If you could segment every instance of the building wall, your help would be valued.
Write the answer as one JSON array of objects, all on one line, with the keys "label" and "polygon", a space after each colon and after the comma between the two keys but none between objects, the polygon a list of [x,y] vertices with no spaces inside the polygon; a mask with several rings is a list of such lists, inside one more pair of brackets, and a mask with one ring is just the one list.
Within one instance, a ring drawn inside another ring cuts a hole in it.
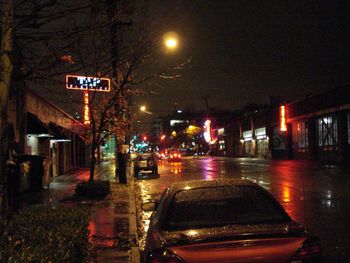
[{"label": "building wall", "polygon": [[71,131],[83,137],[85,133],[85,129],[83,124],[79,122],[59,108],[53,104],[44,99],[33,92],[26,89],[25,96],[25,107],[26,111],[31,113],[35,115],[43,122],[47,124],[51,122],[66,129],[66,130]]},{"label": "building wall", "polygon": [[[330,114],[312,117],[308,119],[301,120],[293,122],[292,124],[294,128],[293,136],[294,144],[293,151],[295,159],[306,159],[326,161],[344,161],[348,159],[348,152],[349,148],[348,139],[348,132],[347,111],[338,111]],[[305,140],[299,140],[303,136],[301,127],[305,124]],[[333,121],[330,123],[324,123],[331,120]]]},{"label": "building wall", "polygon": [[293,158],[298,159],[304,159],[317,160],[331,162],[347,162],[349,158],[350,130],[350,87],[344,86],[327,91],[327,92],[292,103],[286,105],[288,112],[287,122],[291,125],[292,135],[292,146]]},{"label": "building wall", "polygon": [[[51,175],[58,175],[63,174],[81,167],[86,166],[85,161],[85,140],[83,136],[85,132],[84,125],[79,122],[57,107],[36,94],[28,90],[23,89],[11,95],[9,105],[9,122],[12,123],[15,129],[15,149],[17,153],[22,154],[40,155],[45,156],[52,160]],[[67,141],[63,142],[56,140],[51,136],[55,135],[53,131],[49,131],[50,135],[40,136],[37,134],[27,134],[28,126],[28,112],[32,113],[45,127],[49,127],[49,123],[53,123],[62,129],[62,133],[66,136]]]}]

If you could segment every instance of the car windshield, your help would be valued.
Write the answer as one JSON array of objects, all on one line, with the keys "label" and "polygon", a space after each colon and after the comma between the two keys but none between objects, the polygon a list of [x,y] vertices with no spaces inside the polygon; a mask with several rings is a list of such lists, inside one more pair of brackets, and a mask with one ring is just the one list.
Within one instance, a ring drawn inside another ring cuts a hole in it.
[{"label": "car windshield", "polygon": [[260,189],[249,186],[237,186],[233,187],[215,187],[192,189],[180,191],[176,193],[169,208],[169,212],[165,221],[164,230],[176,230],[192,228],[214,227],[218,226],[236,224],[255,224],[278,223],[288,221],[289,217],[287,215],[270,196]]},{"label": "car windshield", "polygon": [[147,160],[152,158],[152,154],[141,154],[143,155],[139,155],[138,159],[142,161],[143,160]]}]

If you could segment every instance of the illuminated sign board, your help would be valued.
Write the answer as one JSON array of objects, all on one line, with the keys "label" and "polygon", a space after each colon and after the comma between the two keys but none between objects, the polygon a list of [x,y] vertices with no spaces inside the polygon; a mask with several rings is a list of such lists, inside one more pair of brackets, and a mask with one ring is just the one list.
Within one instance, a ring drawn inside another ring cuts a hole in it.
[{"label": "illuminated sign board", "polygon": [[177,124],[185,122],[182,120],[170,120],[170,126],[172,127],[176,125]]},{"label": "illuminated sign board", "polygon": [[283,132],[287,131],[286,121],[286,117],[285,106],[283,105],[281,106],[280,107],[280,131],[284,131]]},{"label": "illuminated sign board", "polygon": [[89,104],[89,96],[88,92],[84,92],[84,124],[88,125],[89,123],[90,125],[90,117],[89,113],[90,115]]},{"label": "illuminated sign board", "polygon": [[207,142],[211,144],[213,144],[217,141],[216,137],[214,140],[212,137],[211,121],[210,120],[206,120],[204,124],[204,132],[203,134],[204,138],[206,141]]},{"label": "illuminated sign board", "polygon": [[261,128],[255,129],[255,134],[257,140],[258,138],[258,140],[266,138],[266,128],[265,127]]},{"label": "illuminated sign board", "polygon": [[108,78],[101,78],[84,76],[68,75],[66,75],[66,89],[79,90],[100,91],[109,92],[110,90],[110,79]]},{"label": "illuminated sign board", "polygon": [[220,128],[219,130],[218,128],[218,135],[224,135],[225,131],[225,129],[224,128]]},{"label": "illuminated sign board", "polygon": [[243,137],[244,141],[251,141],[252,139],[253,134],[251,130],[243,132]]},{"label": "illuminated sign board", "polygon": [[204,137],[206,141],[206,142],[210,143],[211,139],[211,122],[210,120],[206,120],[204,126],[205,131],[204,132]]}]

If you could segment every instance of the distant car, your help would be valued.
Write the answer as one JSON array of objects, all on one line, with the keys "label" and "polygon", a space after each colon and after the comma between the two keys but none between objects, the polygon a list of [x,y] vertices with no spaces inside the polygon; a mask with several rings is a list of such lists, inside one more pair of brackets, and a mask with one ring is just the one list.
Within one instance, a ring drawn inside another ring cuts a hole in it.
[{"label": "distant car", "polygon": [[178,162],[182,160],[182,155],[178,152],[173,151],[175,152],[170,152],[169,156],[168,157],[168,161],[171,162]]},{"label": "distant car", "polygon": [[167,159],[167,156],[165,152],[164,151],[160,151],[157,156],[157,157],[159,160],[163,160]]},{"label": "distant car", "polygon": [[206,154],[203,152],[196,152],[193,154],[193,158],[197,158],[201,156],[204,156]]},{"label": "distant car", "polygon": [[153,175],[154,174],[158,174],[158,168],[157,159],[155,155],[151,153],[143,153],[145,154],[140,154],[135,158],[134,163],[134,175],[137,176],[140,172],[145,171],[151,171]]},{"label": "distant car", "polygon": [[150,202],[142,204],[142,209],[146,211],[154,211],[150,219],[150,225],[146,236],[144,252],[142,256],[143,262],[204,263],[230,262],[289,263],[302,263],[321,262],[321,248],[319,239],[310,235],[304,226],[293,221],[278,202],[263,188],[247,180],[199,180],[186,182],[176,183],[164,191],[159,202]]}]

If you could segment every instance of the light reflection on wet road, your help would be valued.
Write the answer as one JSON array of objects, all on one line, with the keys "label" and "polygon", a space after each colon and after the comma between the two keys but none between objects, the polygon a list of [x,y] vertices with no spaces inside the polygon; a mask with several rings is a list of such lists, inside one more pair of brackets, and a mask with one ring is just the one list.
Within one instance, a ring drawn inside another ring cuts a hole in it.
[{"label": "light reflection on wet road", "polygon": [[[160,177],[156,179],[140,180],[138,182],[143,202],[157,198],[166,187],[174,182],[199,179],[234,178],[240,178],[252,180],[271,192],[282,205],[293,219],[309,226],[313,233],[321,238],[324,248],[325,262],[349,262],[350,254],[350,211],[349,207],[350,195],[350,168],[325,165],[307,161],[288,160],[284,161],[251,159],[247,158],[234,159],[228,158],[207,157],[199,159],[188,158],[179,163],[169,163],[165,161],[159,164]],[[151,214],[142,215],[146,228],[148,225],[147,220]]]}]

